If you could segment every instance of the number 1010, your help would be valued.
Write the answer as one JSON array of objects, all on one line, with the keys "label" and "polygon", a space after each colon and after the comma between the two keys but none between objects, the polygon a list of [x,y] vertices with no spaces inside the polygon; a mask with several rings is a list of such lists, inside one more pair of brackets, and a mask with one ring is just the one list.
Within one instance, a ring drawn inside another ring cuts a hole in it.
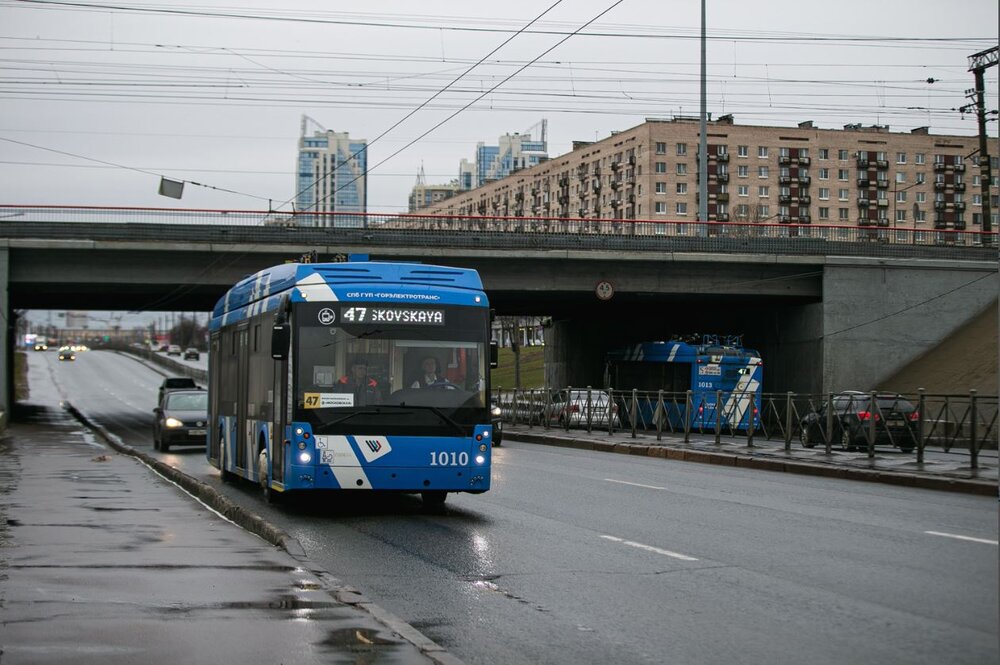
[{"label": "number 1010", "polygon": [[467,466],[469,461],[468,453],[464,452],[457,453],[453,452],[430,452],[431,459],[430,466]]}]

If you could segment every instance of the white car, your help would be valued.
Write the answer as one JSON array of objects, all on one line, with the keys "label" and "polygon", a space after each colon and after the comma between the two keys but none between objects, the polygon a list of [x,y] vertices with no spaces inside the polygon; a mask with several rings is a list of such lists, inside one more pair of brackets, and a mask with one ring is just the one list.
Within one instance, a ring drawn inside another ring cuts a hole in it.
[{"label": "white car", "polygon": [[591,389],[588,394],[588,389],[564,389],[553,394],[551,403],[547,408],[549,420],[557,422],[559,426],[567,426],[586,427],[588,423],[596,427],[608,427],[610,408],[611,422],[615,428],[620,427],[617,404],[613,403],[611,396],[605,390]]},{"label": "white car", "polygon": [[172,355],[181,356],[181,347],[178,345],[169,345],[166,352],[168,356]]}]

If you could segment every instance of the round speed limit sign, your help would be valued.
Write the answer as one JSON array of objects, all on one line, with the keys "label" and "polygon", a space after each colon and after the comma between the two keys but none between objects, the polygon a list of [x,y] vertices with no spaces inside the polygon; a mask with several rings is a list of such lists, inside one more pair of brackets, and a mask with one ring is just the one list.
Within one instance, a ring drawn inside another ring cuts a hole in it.
[{"label": "round speed limit sign", "polygon": [[605,301],[610,300],[614,294],[614,288],[611,282],[606,280],[600,280],[595,287],[595,293],[598,299]]}]

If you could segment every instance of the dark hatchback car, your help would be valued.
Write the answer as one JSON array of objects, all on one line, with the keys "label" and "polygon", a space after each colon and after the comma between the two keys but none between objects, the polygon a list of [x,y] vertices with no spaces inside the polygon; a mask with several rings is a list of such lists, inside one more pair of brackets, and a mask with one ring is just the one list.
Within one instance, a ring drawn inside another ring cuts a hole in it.
[{"label": "dark hatchback car", "polygon": [[[871,396],[867,393],[850,391],[834,394],[833,402],[831,441],[848,450],[867,448],[872,425],[874,420],[874,445],[889,445],[897,447],[903,452],[911,452],[916,445],[918,412],[915,406],[898,394],[877,394],[874,409],[871,403]],[[809,448],[825,443],[829,404],[823,404],[818,411],[807,414],[801,421],[800,439],[803,446]]]},{"label": "dark hatchback car", "polygon": [[200,390],[174,390],[166,393],[158,407],[154,410],[153,437],[155,449],[165,452],[175,445],[194,446],[205,447],[207,441],[208,395],[206,391]]},{"label": "dark hatchback car", "polygon": [[493,427],[493,435],[492,446],[501,446],[502,444],[503,427],[502,416],[502,411],[500,405],[497,401],[491,401],[491,423]]}]

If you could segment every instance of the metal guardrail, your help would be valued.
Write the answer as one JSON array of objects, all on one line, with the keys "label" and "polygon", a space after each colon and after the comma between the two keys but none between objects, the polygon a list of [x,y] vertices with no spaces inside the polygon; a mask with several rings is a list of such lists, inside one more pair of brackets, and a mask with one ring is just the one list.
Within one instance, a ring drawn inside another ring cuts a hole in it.
[{"label": "metal guardrail", "polygon": [[[578,418],[564,418],[565,403],[552,400],[557,391],[495,388],[492,398],[501,408],[501,417],[505,423],[569,430],[573,428],[610,433],[655,434],[658,441],[666,434],[683,437],[686,444],[694,433],[713,436],[716,445],[724,438],[744,440],[752,448],[756,439],[782,442],[787,452],[795,442],[806,447],[821,446],[828,455],[834,447],[857,446],[874,458],[876,446],[885,444],[916,453],[917,462],[924,462],[924,452],[931,448],[945,452],[968,453],[970,468],[978,468],[979,452],[998,449],[998,396],[977,394],[974,390],[966,394],[931,394],[921,391],[914,395],[875,393],[831,393],[822,395],[787,393],[766,393],[761,396],[759,413],[747,420],[749,427],[736,427],[740,415],[714,405],[736,405],[740,400],[727,390],[708,393],[597,389],[589,387],[575,390],[583,392]],[[886,426],[902,412],[907,414],[891,427]],[[841,435],[846,428],[853,434],[846,443]],[[815,428],[803,434],[811,421]],[[831,409],[828,404],[840,404]]]},{"label": "metal guardrail", "polygon": [[424,245],[430,243],[460,248],[618,250],[641,251],[692,251],[810,255],[945,258],[969,260],[996,260],[997,232],[985,233],[978,230],[896,228],[887,226],[845,226],[756,222],[700,222],[692,221],[559,218],[469,217],[393,214],[279,213],[271,211],[207,210],[0,205],[0,238],[66,238],[95,240],[289,244],[353,246]]},{"label": "metal guardrail", "polygon": [[111,343],[102,345],[97,348],[111,350],[128,354],[158,365],[169,371],[174,375],[187,376],[203,383],[208,383],[208,372],[171,359],[147,349],[137,349],[128,345]]}]

